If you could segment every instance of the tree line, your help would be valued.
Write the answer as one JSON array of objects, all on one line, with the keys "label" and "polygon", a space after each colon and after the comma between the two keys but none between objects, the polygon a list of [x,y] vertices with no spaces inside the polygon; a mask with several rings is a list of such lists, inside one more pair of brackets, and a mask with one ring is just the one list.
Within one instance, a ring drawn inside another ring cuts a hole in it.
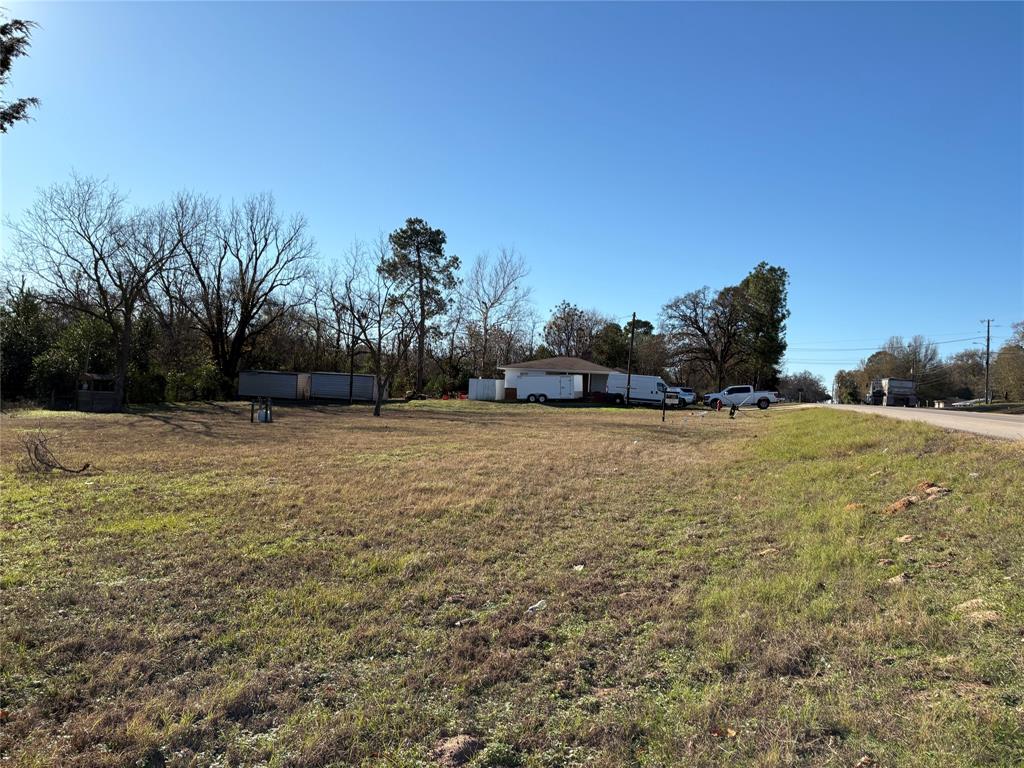
[{"label": "tree line", "polygon": [[234,397],[240,369],[356,371],[376,374],[384,390],[435,394],[464,388],[470,376],[495,377],[501,364],[556,355],[578,356],[611,367],[658,375],[699,388],[722,385],[730,377],[772,386],[778,379],[785,332],[787,273],[762,262],[740,283],[714,292],[705,287],[666,302],[656,324],[641,319],[620,324],[613,316],[563,301],[542,321],[533,304],[525,259],[511,247],[480,255],[466,265],[448,250],[446,232],[417,217],[370,241],[356,241],[336,259],[321,258],[303,215],[280,212],[273,196],[262,194],[228,204],[204,195],[185,191],[156,206],[136,207],[108,181],[74,175],[41,191],[21,217],[9,224],[13,256],[0,322],[3,355],[0,382],[5,400],[31,398],[52,403],[71,398],[81,373],[109,373],[118,403]]},{"label": "tree line", "polygon": [[[869,393],[871,381],[888,377],[910,379],[916,382],[918,395],[923,400],[958,399],[966,400],[985,397],[985,350],[976,348],[966,349],[943,358],[936,344],[923,336],[918,335],[906,340],[898,336],[891,337],[880,349],[861,361],[857,368],[837,371],[834,382],[837,402],[861,403]],[[990,361],[989,384],[994,397],[1011,401],[1024,401],[1024,322],[1014,323],[1011,337],[1000,347],[992,352]]]}]

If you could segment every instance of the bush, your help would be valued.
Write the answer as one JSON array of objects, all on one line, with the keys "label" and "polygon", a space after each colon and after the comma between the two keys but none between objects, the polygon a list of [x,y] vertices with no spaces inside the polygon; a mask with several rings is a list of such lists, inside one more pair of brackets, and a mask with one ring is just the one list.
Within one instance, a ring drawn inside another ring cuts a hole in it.
[{"label": "bush", "polygon": [[167,387],[167,380],[162,374],[154,372],[131,372],[127,386],[127,398],[130,403],[159,403],[164,401]]},{"label": "bush", "polygon": [[206,362],[189,369],[169,372],[166,377],[166,399],[173,401],[206,400],[219,398],[222,392],[230,390],[225,385],[225,381],[216,367],[210,362]]}]

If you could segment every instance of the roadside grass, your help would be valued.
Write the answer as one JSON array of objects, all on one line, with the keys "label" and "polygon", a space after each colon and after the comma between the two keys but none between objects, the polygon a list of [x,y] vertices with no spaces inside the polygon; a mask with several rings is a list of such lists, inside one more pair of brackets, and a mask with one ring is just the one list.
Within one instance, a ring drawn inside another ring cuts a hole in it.
[{"label": "roadside grass", "polygon": [[997,402],[986,405],[985,404],[955,409],[956,410],[963,410],[986,413],[1024,414],[1024,402]]},{"label": "roadside grass", "polygon": [[[727,413],[648,410],[594,409],[430,401],[393,406],[378,420],[364,407],[276,408],[274,425],[249,425],[247,405],[194,405],[97,417],[19,412],[0,421],[0,765],[436,766],[438,742],[464,733],[483,742],[471,766],[857,765],[906,766],[1016,766],[1024,762],[1024,446],[825,409],[772,409],[729,419]],[[82,476],[31,476],[16,471],[21,431],[63,432],[60,457],[96,467]],[[927,480],[951,491],[890,514],[883,510]]]}]

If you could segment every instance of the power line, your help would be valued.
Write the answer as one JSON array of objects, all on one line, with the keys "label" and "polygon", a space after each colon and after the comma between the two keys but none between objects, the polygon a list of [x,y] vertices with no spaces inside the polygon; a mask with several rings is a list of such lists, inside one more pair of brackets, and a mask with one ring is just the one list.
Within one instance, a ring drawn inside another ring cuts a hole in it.
[{"label": "power line", "polygon": [[[818,351],[823,352],[862,351],[879,351],[884,350],[885,344],[876,346],[849,348],[806,347],[791,347],[787,345],[787,350],[791,349],[804,352]],[[937,345],[956,343],[960,342],[980,340],[986,338],[983,336],[973,336],[954,339],[950,339],[937,341],[928,340],[927,343]]]}]

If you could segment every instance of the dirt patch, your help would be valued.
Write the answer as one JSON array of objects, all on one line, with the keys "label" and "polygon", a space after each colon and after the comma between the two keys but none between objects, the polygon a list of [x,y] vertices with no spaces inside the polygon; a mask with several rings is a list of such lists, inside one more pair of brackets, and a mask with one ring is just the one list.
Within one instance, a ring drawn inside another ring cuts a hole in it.
[{"label": "dirt patch", "polygon": [[895,539],[896,543],[903,544],[907,544],[913,542],[915,537],[911,534],[907,534],[898,537]]},{"label": "dirt patch", "polygon": [[908,583],[911,579],[911,574],[904,572],[888,579],[887,579],[885,583],[891,586],[901,586]]},{"label": "dirt patch", "polygon": [[905,511],[915,504],[931,501],[945,496],[951,493],[951,489],[928,481],[924,481],[914,486],[912,494],[905,496],[890,504],[883,509],[883,514],[895,514]]},{"label": "dirt patch", "polygon": [[913,495],[909,496],[906,496],[890,504],[883,509],[883,514],[890,515],[905,511],[920,501],[920,497]]},{"label": "dirt patch", "polygon": [[987,606],[982,598],[975,598],[956,605],[955,610],[961,613],[966,613],[983,609]]},{"label": "dirt patch", "polygon": [[981,626],[992,626],[1000,622],[1001,617],[998,612],[990,609],[968,612],[965,618],[972,623]]},{"label": "dirt patch", "polygon": [[928,501],[945,496],[951,493],[951,489],[928,481],[920,482],[913,490],[915,494],[924,497],[924,500]]},{"label": "dirt patch", "polygon": [[483,740],[467,734],[462,734],[440,740],[435,746],[432,756],[439,766],[443,768],[456,768],[467,764],[472,757],[483,748],[484,744]]}]

